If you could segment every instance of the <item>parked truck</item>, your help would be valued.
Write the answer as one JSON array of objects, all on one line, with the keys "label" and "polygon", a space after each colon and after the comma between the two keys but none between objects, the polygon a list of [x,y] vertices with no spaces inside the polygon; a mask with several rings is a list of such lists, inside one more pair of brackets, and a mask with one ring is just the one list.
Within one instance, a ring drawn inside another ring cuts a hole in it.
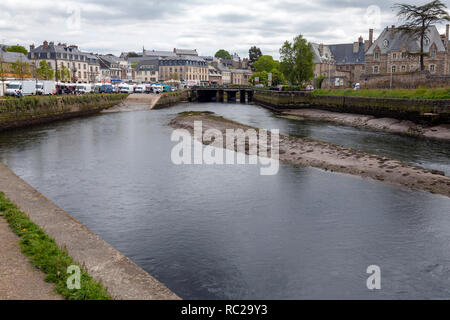
[{"label": "parked truck", "polygon": [[56,94],[56,85],[55,81],[47,80],[45,81],[39,81],[36,86],[36,94],[39,95],[52,95]]}]

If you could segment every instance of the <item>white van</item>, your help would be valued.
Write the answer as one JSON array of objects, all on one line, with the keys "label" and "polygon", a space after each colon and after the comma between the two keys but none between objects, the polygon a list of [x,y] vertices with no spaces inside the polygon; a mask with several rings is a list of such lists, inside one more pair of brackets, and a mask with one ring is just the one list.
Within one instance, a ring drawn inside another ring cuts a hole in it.
[{"label": "white van", "polygon": [[22,88],[22,83],[19,81],[9,81],[11,82],[7,83],[5,93],[3,93],[7,96],[14,96],[16,92],[20,91]]},{"label": "white van", "polygon": [[34,80],[25,80],[27,81],[22,81],[22,92],[23,96],[37,95],[36,94],[36,81]]},{"label": "white van", "polygon": [[36,86],[36,94],[39,95],[52,95],[56,93],[56,85],[55,81],[47,80],[45,81],[39,81]]},{"label": "white van", "polygon": [[145,93],[146,89],[146,85],[144,84],[140,84],[139,86],[138,84],[134,90],[135,93]]},{"label": "white van", "polygon": [[152,86],[153,92],[154,93],[159,94],[163,92],[163,86],[161,85],[154,85]]},{"label": "white van", "polygon": [[126,84],[123,84],[119,85],[120,94],[121,93],[131,93],[129,94],[133,93],[134,89],[133,86]]},{"label": "white van", "polygon": [[91,84],[77,84],[75,88],[75,90],[77,93],[84,94],[92,93],[93,92],[93,88]]}]

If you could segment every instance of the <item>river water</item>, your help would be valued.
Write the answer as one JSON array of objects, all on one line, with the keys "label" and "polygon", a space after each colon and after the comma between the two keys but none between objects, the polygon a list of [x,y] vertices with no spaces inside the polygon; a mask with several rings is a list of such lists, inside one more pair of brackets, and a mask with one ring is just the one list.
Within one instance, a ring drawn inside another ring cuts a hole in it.
[{"label": "river water", "polygon": [[[416,192],[379,182],[348,175],[326,172],[316,169],[282,165],[276,176],[259,176],[259,167],[248,165],[173,165],[169,156],[175,143],[170,141],[171,129],[167,124],[178,112],[189,110],[209,110],[237,121],[269,129],[279,128],[281,132],[337,143],[387,155],[449,172],[449,148],[445,143],[422,140],[317,122],[297,121],[279,118],[263,108],[248,105],[211,103],[182,105],[161,110],[104,114],[0,134],[0,160],[15,172],[183,298],[200,299],[261,299],[362,298],[375,299],[450,298],[450,198],[423,192]],[[381,269],[381,290],[371,291],[366,288],[366,268],[377,264]]]}]

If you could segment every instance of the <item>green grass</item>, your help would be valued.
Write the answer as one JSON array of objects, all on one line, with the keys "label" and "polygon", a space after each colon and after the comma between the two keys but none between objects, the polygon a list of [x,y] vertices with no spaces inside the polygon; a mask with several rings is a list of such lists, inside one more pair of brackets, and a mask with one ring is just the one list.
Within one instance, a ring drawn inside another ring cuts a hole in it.
[{"label": "green grass", "polygon": [[81,268],[81,289],[68,290],[66,282],[70,274],[67,274],[67,268],[72,265],[77,265],[71,257],[66,252],[58,247],[54,239],[47,235],[41,228],[31,221],[25,213],[20,210],[0,192],[0,216],[4,217],[15,234],[20,237],[20,246],[22,251],[38,269],[42,270],[46,274],[45,281],[55,284],[55,290],[66,299],[71,300],[109,300],[111,298],[101,284],[95,281],[88,275],[86,271]]},{"label": "green grass", "polygon": [[312,96],[326,95],[329,96],[346,96],[363,97],[386,98],[420,99],[450,99],[450,88],[434,89],[419,88],[417,89],[394,89],[390,90],[386,89],[370,89],[354,90],[350,89],[344,90],[317,90],[311,92]]}]

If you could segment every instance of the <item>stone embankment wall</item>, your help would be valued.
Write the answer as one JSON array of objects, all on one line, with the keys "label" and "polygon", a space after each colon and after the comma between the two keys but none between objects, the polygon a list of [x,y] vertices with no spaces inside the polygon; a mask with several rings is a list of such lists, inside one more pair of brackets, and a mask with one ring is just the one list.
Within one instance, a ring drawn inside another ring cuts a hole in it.
[{"label": "stone embankment wall", "polygon": [[191,91],[189,90],[184,90],[180,91],[166,93],[162,93],[159,99],[156,103],[152,109],[160,109],[169,107],[181,102],[186,102],[190,101]]},{"label": "stone embankment wall", "polygon": [[46,123],[58,120],[94,114],[118,104],[124,100],[128,95],[126,94],[90,94],[78,96],[73,95],[63,96],[28,97],[17,99],[4,99],[0,100],[0,131],[10,129],[30,126],[32,125]]},{"label": "stone embankment wall", "polygon": [[427,100],[384,98],[358,97],[330,96],[314,96],[309,92],[283,92],[260,90],[255,90],[253,99],[256,103],[277,111],[281,111],[289,109],[313,108],[330,111],[371,115],[378,117],[387,117],[429,124],[434,123],[450,123],[450,100]]}]

